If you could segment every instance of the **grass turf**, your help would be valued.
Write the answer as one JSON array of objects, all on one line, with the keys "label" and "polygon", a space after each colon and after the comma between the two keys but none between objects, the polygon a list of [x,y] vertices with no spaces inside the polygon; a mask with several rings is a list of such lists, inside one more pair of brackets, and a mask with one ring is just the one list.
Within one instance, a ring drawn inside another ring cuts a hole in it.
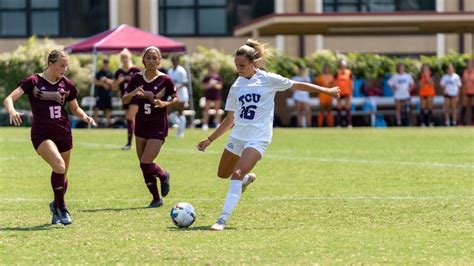
[{"label": "grass turf", "polygon": [[[74,222],[72,226],[51,225],[48,204],[52,197],[50,185],[50,168],[33,150],[27,128],[0,128],[0,264],[98,263],[209,264],[351,264],[355,263],[432,264],[474,264],[474,128],[340,129],[275,129],[273,141],[264,158],[254,170],[259,178],[244,193],[224,232],[212,232],[207,229],[218,217],[228,189],[228,182],[217,178],[215,172],[226,138],[219,139],[204,153],[197,152],[194,145],[209,133],[198,130],[188,130],[184,139],[175,139],[172,131],[156,161],[172,174],[172,189],[163,206],[157,209],[145,209],[151,198],[144,184],[135,151],[120,151],[125,139],[125,130],[74,130],[74,146],[69,173],[70,184],[66,197]],[[196,208],[198,219],[190,229],[178,229],[171,224],[168,214],[172,205],[181,201],[189,202]]]}]

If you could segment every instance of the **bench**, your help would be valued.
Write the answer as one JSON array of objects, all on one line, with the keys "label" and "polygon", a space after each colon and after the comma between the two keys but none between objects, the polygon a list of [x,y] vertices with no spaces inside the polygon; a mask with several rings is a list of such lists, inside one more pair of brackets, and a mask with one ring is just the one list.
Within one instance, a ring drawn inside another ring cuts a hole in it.
[{"label": "bench", "polygon": [[[351,101],[351,112],[352,116],[363,116],[370,117],[372,126],[376,115],[388,115],[395,116],[396,111],[395,108],[395,101],[393,97],[379,96],[374,96],[372,97],[353,97]],[[435,96],[433,99],[433,114],[439,114],[443,112],[444,98],[443,96]],[[411,98],[412,112],[412,116],[420,113],[420,96],[412,96]],[[317,117],[320,103],[318,97],[311,97],[309,102],[312,109],[312,115]],[[295,104],[295,100],[291,97],[286,99],[287,107],[294,108]],[[336,115],[337,100],[333,98],[333,114]],[[293,109],[292,116],[296,116],[296,112]]]}]

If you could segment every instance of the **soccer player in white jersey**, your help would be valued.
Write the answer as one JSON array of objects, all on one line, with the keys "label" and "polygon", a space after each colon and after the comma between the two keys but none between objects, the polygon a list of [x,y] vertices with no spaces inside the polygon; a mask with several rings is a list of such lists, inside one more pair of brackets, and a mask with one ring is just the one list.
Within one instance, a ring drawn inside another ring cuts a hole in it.
[{"label": "soccer player in white jersey", "polygon": [[187,73],[185,69],[179,64],[179,56],[173,56],[172,61],[173,67],[168,70],[168,75],[171,79],[175,85],[176,90],[179,98],[178,109],[178,119],[176,119],[178,122],[178,129],[176,135],[176,137],[180,138],[184,136],[184,132],[186,127],[186,118],[183,112],[185,108],[189,101],[189,92],[187,87],[188,79]]},{"label": "soccer player in white jersey", "polygon": [[[448,128],[451,125],[456,126],[457,108],[459,89],[462,85],[462,83],[459,75],[454,71],[454,67],[450,64],[447,68],[447,72],[441,79],[440,84],[443,89],[444,97],[444,108],[445,124]],[[453,120],[449,119],[451,114],[452,119]]]},{"label": "soccer player in white jersey", "polygon": [[232,212],[235,208],[243,192],[256,178],[255,174],[249,173],[263,156],[272,138],[272,129],[274,110],[274,98],[276,92],[291,89],[301,90],[311,92],[323,92],[335,97],[339,97],[339,87],[327,88],[309,83],[293,81],[276,74],[260,70],[263,66],[264,52],[264,46],[257,41],[249,39],[245,44],[236,50],[234,60],[239,76],[230,89],[225,108],[227,115],[220,125],[208,137],[197,144],[198,151],[203,151],[216,139],[232,128],[229,138],[220,160],[217,175],[222,178],[227,178],[231,177],[230,186],[220,217],[210,230],[222,231]]},{"label": "soccer player in white jersey", "polygon": [[394,90],[394,97],[396,105],[396,118],[397,126],[402,126],[402,112],[406,121],[405,124],[410,126],[411,101],[411,97],[410,92],[415,89],[415,84],[413,79],[410,74],[405,72],[405,65],[401,63],[397,65],[397,74],[392,75],[388,81],[388,85]]}]

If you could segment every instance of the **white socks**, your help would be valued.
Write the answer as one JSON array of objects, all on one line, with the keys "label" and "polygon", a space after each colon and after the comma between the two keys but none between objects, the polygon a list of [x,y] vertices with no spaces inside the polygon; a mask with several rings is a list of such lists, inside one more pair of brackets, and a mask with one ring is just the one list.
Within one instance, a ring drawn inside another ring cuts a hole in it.
[{"label": "white socks", "polygon": [[180,128],[184,131],[184,129],[186,126],[186,121],[187,123],[186,116],[184,115],[180,115],[179,118],[180,123],[179,124]]},{"label": "white socks", "polygon": [[235,208],[240,199],[242,191],[242,183],[244,183],[240,180],[230,180],[230,185],[228,193],[221,214],[220,218],[226,221],[228,220],[232,212]]}]

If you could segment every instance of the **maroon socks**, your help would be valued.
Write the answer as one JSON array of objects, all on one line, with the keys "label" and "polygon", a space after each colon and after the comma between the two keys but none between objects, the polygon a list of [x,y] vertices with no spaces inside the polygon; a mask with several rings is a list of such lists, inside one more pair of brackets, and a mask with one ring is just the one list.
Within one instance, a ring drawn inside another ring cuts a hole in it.
[{"label": "maroon socks", "polygon": [[65,206],[64,196],[67,186],[67,182],[65,176],[65,174],[61,174],[53,172],[52,171],[51,178],[51,183],[54,194],[54,207],[59,208],[64,208]]},{"label": "maroon socks", "polygon": [[127,145],[131,146],[132,137],[133,139],[134,128],[134,124],[133,120],[127,120]]},{"label": "maroon socks", "polygon": [[154,163],[140,163],[140,167],[143,173],[144,179],[149,191],[153,195],[153,199],[158,200],[156,199],[160,199],[160,197],[157,186],[157,181],[155,176],[157,176],[161,180],[166,178],[165,172],[156,164]]}]

